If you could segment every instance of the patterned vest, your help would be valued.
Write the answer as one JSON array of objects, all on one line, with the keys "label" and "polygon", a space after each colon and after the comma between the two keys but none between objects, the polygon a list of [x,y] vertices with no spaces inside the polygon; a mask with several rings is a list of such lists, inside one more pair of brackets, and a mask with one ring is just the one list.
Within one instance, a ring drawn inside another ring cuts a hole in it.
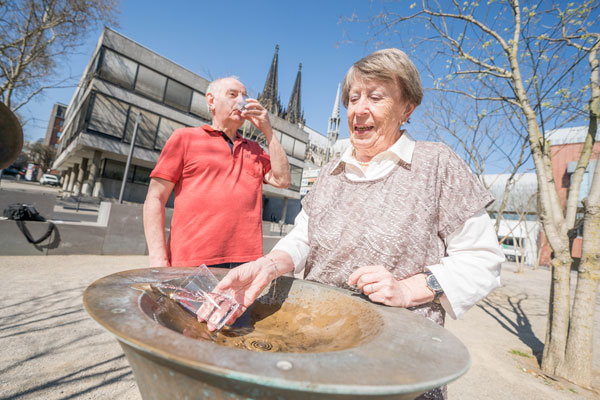
[{"label": "patterned vest", "polygon": [[[446,251],[444,238],[462,226],[465,221],[494,200],[458,155],[445,145],[431,142],[416,142],[411,164],[400,161],[389,174],[376,180],[355,182],[345,177],[343,161],[334,169],[337,159],[323,167],[312,189],[302,201],[303,207],[309,218],[308,234],[310,249],[306,264],[305,279],[348,289],[347,281],[350,274],[359,267],[369,265],[383,265],[398,279],[403,279],[422,272],[427,265],[439,264]],[[441,305],[433,302],[410,309],[443,326],[445,313]]]}]

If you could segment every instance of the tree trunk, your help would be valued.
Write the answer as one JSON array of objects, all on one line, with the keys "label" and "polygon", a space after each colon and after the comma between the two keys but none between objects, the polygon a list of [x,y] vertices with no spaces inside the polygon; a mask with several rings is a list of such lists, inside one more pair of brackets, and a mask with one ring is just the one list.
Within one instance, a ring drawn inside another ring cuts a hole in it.
[{"label": "tree trunk", "polygon": [[[577,284],[567,345],[565,362],[560,366],[558,374],[582,386],[591,387],[592,381],[594,315],[600,275],[600,206],[597,200],[595,205],[586,206],[582,255],[581,262],[579,267]],[[597,165],[594,180],[600,182],[600,169]],[[600,188],[596,191],[600,193]]]},{"label": "tree trunk", "polygon": [[[564,363],[560,365],[558,374],[582,386],[590,387],[593,379],[592,367],[594,314],[600,274],[600,166],[597,162],[588,196],[583,200],[585,212],[581,262],[579,267],[577,283]],[[600,99],[599,70],[597,54],[600,45],[596,43],[589,55],[589,62],[591,70],[590,80],[592,96],[590,102],[590,118],[586,145],[590,145],[588,151],[591,155],[597,132],[598,110]],[[588,154],[584,164],[580,158],[578,165],[582,165],[582,171],[587,168]]]},{"label": "tree trunk", "polygon": [[568,331],[570,312],[570,276],[569,276],[572,260],[567,245],[564,250],[560,254],[555,254],[551,261],[552,277],[546,337],[542,360],[542,370],[552,375],[557,374],[557,366],[564,361]]}]

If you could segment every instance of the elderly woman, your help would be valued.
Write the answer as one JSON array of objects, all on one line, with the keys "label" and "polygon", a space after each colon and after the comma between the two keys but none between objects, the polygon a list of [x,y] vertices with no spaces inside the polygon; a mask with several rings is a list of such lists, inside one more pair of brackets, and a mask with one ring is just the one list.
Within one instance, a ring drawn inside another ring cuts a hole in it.
[{"label": "elderly woman", "polygon": [[[294,229],[266,256],[232,270],[218,285],[217,290],[233,293],[241,306],[234,318],[243,312],[272,280],[285,273],[304,271],[305,279],[363,292],[371,301],[397,307],[405,307],[443,325],[445,313],[456,319],[499,285],[500,264],[505,260],[485,208],[494,200],[465,164],[450,148],[440,143],[416,141],[402,128],[423,97],[419,73],[406,54],[397,49],[384,49],[371,54],[355,63],[344,77],[342,100],[347,109],[351,146],[341,157],[325,165],[310,192],[302,201],[303,209],[296,220]],[[445,399],[445,388],[426,393],[422,398]]]}]

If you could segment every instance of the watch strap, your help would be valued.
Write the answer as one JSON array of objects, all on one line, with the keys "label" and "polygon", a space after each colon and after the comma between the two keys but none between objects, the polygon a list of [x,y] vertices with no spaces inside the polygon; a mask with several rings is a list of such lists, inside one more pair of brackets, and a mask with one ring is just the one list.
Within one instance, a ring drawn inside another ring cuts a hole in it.
[{"label": "watch strap", "polygon": [[427,270],[424,271],[424,272],[426,276],[426,283],[428,287],[434,294],[434,301],[437,301],[444,293],[443,288],[442,290],[441,286],[431,271]]}]

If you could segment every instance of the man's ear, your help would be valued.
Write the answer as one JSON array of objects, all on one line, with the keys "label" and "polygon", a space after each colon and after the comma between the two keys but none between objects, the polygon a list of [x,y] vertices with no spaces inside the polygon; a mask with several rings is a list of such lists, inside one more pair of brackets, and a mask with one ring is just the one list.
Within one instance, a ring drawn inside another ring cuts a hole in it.
[{"label": "man's ear", "polygon": [[206,96],[206,100],[209,112],[212,114],[214,109],[214,104],[215,98],[213,94],[211,93],[207,93]]}]

